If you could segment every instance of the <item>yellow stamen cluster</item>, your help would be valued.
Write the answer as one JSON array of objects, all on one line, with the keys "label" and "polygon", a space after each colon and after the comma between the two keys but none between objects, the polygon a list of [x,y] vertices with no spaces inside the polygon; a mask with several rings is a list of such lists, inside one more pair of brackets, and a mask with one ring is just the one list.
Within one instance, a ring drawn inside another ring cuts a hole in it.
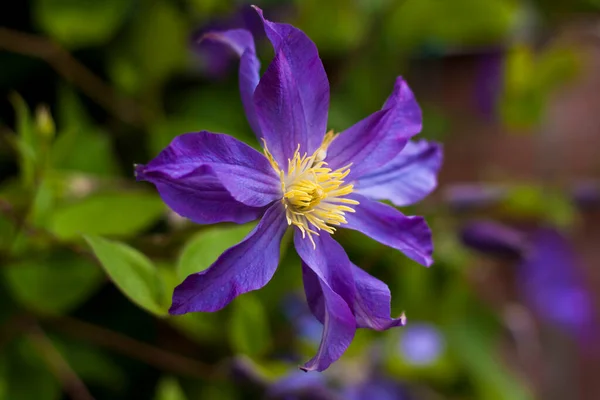
[{"label": "yellow stamen cluster", "polygon": [[281,200],[285,208],[288,225],[294,225],[302,232],[303,238],[308,237],[315,248],[317,247],[311,235],[319,235],[318,231],[322,230],[331,234],[335,231],[334,227],[347,222],[345,218],[345,212],[355,212],[355,210],[347,205],[359,205],[357,201],[343,197],[353,192],[353,184],[344,184],[344,179],[349,173],[351,164],[335,170],[328,168],[325,160],[327,153],[327,148],[334,138],[333,131],[329,131],[325,136],[323,143],[310,157],[305,153],[301,156],[299,145],[292,159],[288,159],[287,173],[281,169],[270,153],[265,142],[264,147],[265,154],[274,169],[280,176],[283,196]]}]

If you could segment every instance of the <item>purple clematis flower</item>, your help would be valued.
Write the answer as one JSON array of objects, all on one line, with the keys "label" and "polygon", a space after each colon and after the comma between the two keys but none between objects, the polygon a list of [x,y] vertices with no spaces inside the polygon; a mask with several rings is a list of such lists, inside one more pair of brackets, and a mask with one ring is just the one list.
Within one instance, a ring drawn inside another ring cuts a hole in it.
[{"label": "purple clematis flower", "polygon": [[301,260],[305,290],[311,311],[324,326],[322,339],[316,356],[301,369],[322,371],[341,356],[352,340],[357,328],[386,329],[404,324],[404,318],[390,318],[390,293],[387,286],[352,263],[341,246],[332,237],[337,227],[356,230],[384,244],[401,251],[417,262],[429,266],[432,262],[431,233],[423,218],[406,216],[393,207],[376,201],[386,199],[399,206],[419,201],[436,187],[436,173],[441,165],[441,150],[439,144],[408,140],[421,130],[421,111],[411,91],[402,78],[398,78],[392,93],[381,109],[338,135],[326,131],[329,97],[328,79],[314,43],[300,30],[290,25],[271,22],[263,18],[262,11],[257,8],[267,36],[275,49],[275,57],[261,78],[253,38],[250,32],[242,29],[208,33],[205,37],[229,47],[240,57],[239,80],[242,101],[248,121],[263,145],[263,154],[230,136],[203,131],[179,136],[149,164],[136,166],[136,178],[154,183],[163,200],[176,212],[202,225],[226,221],[240,223],[261,219],[254,230],[241,242],[225,251],[209,269],[189,276],[174,291],[170,314],[219,311],[240,294],[259,289],[269,282],[278,266],[280,243],[285,231],[290,225],[295,230],[294,243]]}]

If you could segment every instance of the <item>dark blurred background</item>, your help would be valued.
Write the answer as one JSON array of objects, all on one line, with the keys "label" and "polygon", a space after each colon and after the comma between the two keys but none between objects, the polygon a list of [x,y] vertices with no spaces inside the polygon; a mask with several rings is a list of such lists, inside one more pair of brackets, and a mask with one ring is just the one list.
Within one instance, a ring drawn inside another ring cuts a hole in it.
[{"label": "dark blurred background", "polygon": [[322,328],[306,309],[298,257],[287,250],[273,281],[263,290],[243,295],[220,313],[167,317],[172,288],[189,274],[207,268],[221,252],[243,238],[253,225],[196,226],[167,210],[151,185],[134,182],[133,163],[146,163],[180,133],[203,130],[226,133],[259,147],[244,117],[237,87],[237,59],[222,49],[196,39],[212,29],[246,28],[254,32],[264,71],[273,54],[253,11],[244,0],[26,0],[2,3],[0,11],[0,400],[152,399],[157,400],[282,398],[401,399],[600,399],[598,314],[600,279],[600,0],[340,0],[254,1],[270,20],[290,23],[305,31],[318,47],[331,83],[330,128],[339,132],[381,107],[398,75],[405,76],[424,112],[423,138],[443,143],[445,154],[437,191],[421,203],[402,212],[426,216],[435,236],[435,264],[427,270],[400,254],[350,231],[336,234],[353,261],[390,285],[394,315],[406,311],[409,325],[385,332],[360,331],[345,356],[324,373],[299,374],[296,367],[314,355]]}]

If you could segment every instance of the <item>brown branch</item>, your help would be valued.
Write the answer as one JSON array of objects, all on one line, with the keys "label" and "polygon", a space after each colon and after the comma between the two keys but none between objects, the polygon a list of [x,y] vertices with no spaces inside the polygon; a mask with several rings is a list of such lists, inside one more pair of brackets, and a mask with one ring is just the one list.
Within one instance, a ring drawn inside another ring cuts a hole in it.
[{"label": "brown branch", "polygon": [[217,379],[222,371],[219,366],[211,366],[190,358],[163,350],[143,342],[138,341],[120,333],[89,323],[69,317],[61,317],[45,321],[55,329],[67,334],[90,342],[146,363],[162,370],[190,377],[206,379]]},{"label": "brown branch", "polygon": [[0,49],[44,60],[59,74],[66,80],[80,88],[84,93],[119,119],[127,123],[137,126],[141,126],[145,115],[135,102],[130,99],[120,96],[109,86],[68,52],[56,43],[46,38],[9,29],[4,27],[0,27]]},{"label": "brown branch", "polygon": [[38,351],[50,369],[55,375],[62,385],[64,392],[68,394],[71,399],[76,400],[94,400],[94,398],[90,393],[82,380],[77,375],[51,341],[45,334],[39,326],[35,325],[27,335],[31,342]]}]

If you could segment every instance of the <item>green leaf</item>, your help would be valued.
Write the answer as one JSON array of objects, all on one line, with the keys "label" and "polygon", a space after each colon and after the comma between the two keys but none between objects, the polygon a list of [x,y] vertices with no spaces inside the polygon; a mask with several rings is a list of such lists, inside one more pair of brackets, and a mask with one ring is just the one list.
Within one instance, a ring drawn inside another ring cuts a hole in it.
[{"label": "green leaf", "polygon": [[114,283],[121,291],[126,296],[133,302],[142,308],[158,316],[167,316],[167,306],[163,302],[165,288],[158,271],[148,258],[138,251],[123,243],[108,240],[98,236],[86,235],[85,238],[106,272]]},{"label": "green leaf", "polygon": [[15,110],[16,116],[16,131],[19,137],[25,145],[32,149],[32,150],[36,148],[36,141],[37,143],[35,132],[34,122],[31,115],[30,109],[22,97],[16,93],[12,93],[10,96],[10,100]]},{"label": "green leaf", "polygon": [[37,227],[46,228],[48,223],[48,219],[50,216],[55,205],[57,194],[54,180],[44,178],[38,185],[32,200],[32,202],[28,217],[28,222]]},{"label": "green leaf", "polygon": [[16,116],[16,129],[17,137],[13,140],[13,144],[19,155],[19,164],[21,171],[21,178],[24,186],[29,187],[33,184],[35,176],[37,159],[38,159],[38,142],[35,132],[34,123],[29,108],[21,96],[16,93],[12,93],[10,99],[15,110]]},{"label": "green leaf", "polygon": [[230,343],[234,351],[238,353],[256,357],[263,355],[269,350],[272,344],[272,340],[269,328],[267,316],[265,312],[264,307],[258,297],[251,293],[247,293],[233,301],[232,306],[232,313],[230,317],[229,330],[229,335]]},{"label": "green leaf", "polygon": [[160,218],[164,211],[164,204],[156,195],[139,192],[123,192],[121,193],[103,193],[91,195],[76,203],[64,206],[58,209],[53,213],[49,226],[49,230],[63,240],[75,239],[82,234],[107,235],[124,237],[132,235],[146,228]]},{"label": "green leaf", "polygon": [[[217,313],[189,313],[184,315],[172,316],[166,321],[188,338],[204,345],[209,341],[215,339],[220,340],[222,336],[221,314]],[[183,280],[178,277],[176,269],[169,265],[159,263],[157,266],[161,279],[164,283],[166,288],[162,302],[165,304],[170,304],[174,288]]]},{"label": "green leaf", "polygon": [[215,227],[208,228],[195,235],[187,242],[180,255],[177,270],[177,274],[181,280],[192,274],[203,271],[209,267],[225,250],[240,242],[250,231],[255,226],[254,222],[249,224],[226,227]]},{"label": "green leaf", "polygon": [[155,395],[153,400],[186,400],[187,398],[184,393],[178,382],[175,378],[171,377],[162,377],[158,383]]},{"label": "green leaf", "polygon": [[38,26],[55,39],[68,47],[73,48],[103,44],[112,38],[125,19],[131,6],[131,2],[127,0],[104,0],[100,1],[90,0],[34,0],[32,7],[33,17]]},{"label": "green leaf", "polygon": [[54,315],[68,312],[80,305],[100,286],[103,280],[102,272],[92,261],[68,252],[58,252],[47,256],[28,260],[8,265],[2,270],[6,285],[13,297],[24,306],[41,313]]}]

